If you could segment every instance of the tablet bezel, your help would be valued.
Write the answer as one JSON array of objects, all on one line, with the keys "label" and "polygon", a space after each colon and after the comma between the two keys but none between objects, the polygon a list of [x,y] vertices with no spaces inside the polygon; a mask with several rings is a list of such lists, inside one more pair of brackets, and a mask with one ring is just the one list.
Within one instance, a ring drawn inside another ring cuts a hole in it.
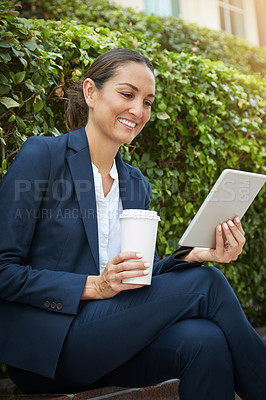
[{"label": "tablet bezel", "polygon": [[[237,215],[241,219],[266,181],[266,175],[231,169],[225,169],[221,174],[184,233],[179,241],[180,246],[199,247],[204,247],[215,248],[215,226],[233,218]],[[231,186],[225,187],[230,183]]]}]

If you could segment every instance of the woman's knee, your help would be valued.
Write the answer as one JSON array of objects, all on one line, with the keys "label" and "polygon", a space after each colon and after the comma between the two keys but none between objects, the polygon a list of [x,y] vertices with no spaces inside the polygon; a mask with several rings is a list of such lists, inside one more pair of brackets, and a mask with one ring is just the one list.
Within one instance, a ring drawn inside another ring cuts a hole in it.
[{"label": "woman's knee", "polygon": [[172,272],[171,280],[175,281],[176,280],[178,281],[182,275],[187,279],[196,283],[198,282],[200,285],[208,283],[212,285],[224,286],[231,289],[230,285],[228,281],[224,275],[221,270],[216,267],[212,266],[201,266],[199,267],[189,268],[176,271]]},{"label": "woman's knee", "polygon": [[197,271],[200,275],[198,279],[206,283],[208,283],[210,288],[218,291],[217,293],[222,295],[227,294],[231,296],[236,297],[234,293],[232,288],[229,283],[222,271],[215,267],[211,266],[203,266],[205,267],[201,267],[199,271]]},{"label": "woman's knee", "polygon": [[197,269],[202,275],[204,279],[208,278],[207,279],[213,282],[219,282],[226,283],[227,285],[229,284],[226,278],[221,270],[216,267],[212,266],[204,266],[202,267]]},{"label": "woman's knee", "polygon": [[195,360],[201,365],[209,368],[228,369],[232,369],[232,363],[231,354],[225,337],[221,329],[216,325],[210,321],[203,319],[192,319],[179,322],[179,330],[183,337],[182,356],[186,361],[188,363]]}]

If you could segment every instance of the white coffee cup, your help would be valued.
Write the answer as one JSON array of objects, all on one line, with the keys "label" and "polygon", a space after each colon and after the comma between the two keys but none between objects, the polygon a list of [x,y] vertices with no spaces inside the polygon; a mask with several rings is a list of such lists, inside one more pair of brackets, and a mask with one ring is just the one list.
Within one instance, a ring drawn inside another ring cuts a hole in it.
[{"label": "white coffee cup", "polygon": [[120,215],[121,225],[121,251],[136,251],[144,256],[140,259],[136,259],[133,261],[140,261],[148,262],[150,265],[148,275],[139,276],[137,277],[124,279],[122,283],[141,284],[151,285],[151,283],[153,264],[156,241],[158,222],[160,218],[155,211],[136,209],[127,209]]}]

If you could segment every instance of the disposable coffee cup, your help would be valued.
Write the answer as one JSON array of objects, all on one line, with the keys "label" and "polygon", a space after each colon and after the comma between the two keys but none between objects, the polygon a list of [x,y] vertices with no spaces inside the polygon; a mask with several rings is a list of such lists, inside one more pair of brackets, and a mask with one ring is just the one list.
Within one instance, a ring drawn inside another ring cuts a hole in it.
[{"label": "disposable coffee cup", "polygon": [[156,211],[133,209],[127,209],[120,215],[121,225],[121,251],[134,251],[142,254],[144,256],[140,259],[135,259],[131,261],[142,261],[150,263],[149,274],[137,277],[124,279],[122,283],[141,284],[150,285],[151,283],[153,264],[156,241],[158,222],[160,219]]}]

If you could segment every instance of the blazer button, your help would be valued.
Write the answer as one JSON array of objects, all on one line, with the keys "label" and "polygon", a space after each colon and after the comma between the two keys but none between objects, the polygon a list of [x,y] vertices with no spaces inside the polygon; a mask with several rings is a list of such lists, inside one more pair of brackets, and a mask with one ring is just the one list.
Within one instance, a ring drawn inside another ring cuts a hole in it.
[{"label": "blazer button", "polygon": [[51,304],[49,301],[45,301],[44,304],[45,307],[48,308],[52,305]]},{"label": "blazer button", "polygon": [[61,310],[63,307],[62,303],[57,303],[56,307],[57,307],[58,310]]},{"label": "blazer button", "polygon": [[56,303],[55,302],[51,302],[51,308],[54,309],[56,308]]}]

